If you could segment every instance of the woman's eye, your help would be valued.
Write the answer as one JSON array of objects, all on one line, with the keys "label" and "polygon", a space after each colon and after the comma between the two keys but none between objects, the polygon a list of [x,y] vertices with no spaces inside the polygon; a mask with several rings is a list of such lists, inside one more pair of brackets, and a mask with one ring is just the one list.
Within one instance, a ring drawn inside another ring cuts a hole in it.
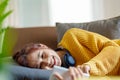
[{"label": "woman's eye", "polygon": [[41,69],[41,65],[40,64],[39,69]]},{"label": "woman's eye", "polygon": [[45,58],[46,57],[46,53],[44,51],[41,56],[41,58]]},{"label": "woman's eye", "polygon": [[44,55],[42,53],[41,58],[44,58]]}]

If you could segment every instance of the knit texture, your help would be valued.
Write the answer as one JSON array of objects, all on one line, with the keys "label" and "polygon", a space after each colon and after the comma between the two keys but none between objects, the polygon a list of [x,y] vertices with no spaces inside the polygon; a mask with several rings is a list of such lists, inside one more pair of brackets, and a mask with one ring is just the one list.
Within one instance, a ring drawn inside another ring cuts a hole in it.
[{"label": "knit texture", "polygon": [[119,70],[120,66],[119,63],[120,65],[120,40],[111,40],[99,34],[95,33],[80,29],[76,28],[72,28],[68,30],[67,30],[62,39],[58,45],[58,47],[61,46],[69,51],[74,58],[75,58],[76,64],[75,66],[83,64],[83,63],[86,64],[90,65],[90,74],[93,75],[118,75]]}]

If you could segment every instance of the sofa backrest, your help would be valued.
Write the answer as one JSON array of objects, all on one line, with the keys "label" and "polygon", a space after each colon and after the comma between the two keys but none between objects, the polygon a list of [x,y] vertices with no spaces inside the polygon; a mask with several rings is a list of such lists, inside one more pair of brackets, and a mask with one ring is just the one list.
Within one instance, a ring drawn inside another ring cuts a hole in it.
[{"label": "sofa backrest", "polygon": [[12,52],[12,54],[14,53],[23,47],[24,47],[25,44],[32,43],[42,43],[48,45],[50,48],[55,49],[57,45],[57,38],[56,27],[52,26],[45,26],[41,27],[37,27],[23,28],[14,28],[8,29],[5,35],[4,44],[3,49],[4,53],[11,53],[6,55],[11,55]]}]

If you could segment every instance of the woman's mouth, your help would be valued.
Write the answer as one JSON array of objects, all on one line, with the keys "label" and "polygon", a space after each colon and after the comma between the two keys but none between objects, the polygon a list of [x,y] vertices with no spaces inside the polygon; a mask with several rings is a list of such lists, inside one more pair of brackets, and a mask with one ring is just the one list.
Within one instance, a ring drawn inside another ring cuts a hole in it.
[{"label": "woman's mouth", "polygon": [[53,57],[54,65],[56,65],[56,61],[54,55]]},{"label": "woman's mouth", "polygon": [[50,62],[51,66],[51,67],[55,67],[53,66],[56,65],[56,60],[54,56],[53,56],[51,60],[51,64]]}]

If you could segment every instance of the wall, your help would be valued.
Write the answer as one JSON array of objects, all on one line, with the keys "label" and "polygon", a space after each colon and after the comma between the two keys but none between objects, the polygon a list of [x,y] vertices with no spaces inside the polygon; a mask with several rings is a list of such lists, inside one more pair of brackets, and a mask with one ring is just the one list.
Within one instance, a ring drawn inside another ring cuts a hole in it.
[{"label": "wall", "polygon": [[95,20],[109,18],[117,16],[120,16],[120,3],[119,5],[120,1],[120,0],[92,0],[92,13],[93,11],[92,15],[93,13],[92,17],[93,15],[93,20]]},{"label": "wall", "polygon": [[19,10],[20,22],[20,26],[40,26],[51,25],[55,25],[56,22],[79,22],[90,21],[92,19],[91,12],[91,1],[77,0],[19,0],[19,6],[18,4]]},{"label": "wall", "polygon": [[96,20],[104,18],[104,11],[103,13],[104,9],[103,11],[104,6],[103,5],[103,0],[91,0],[92,6],[92,16],[93,20]]},{"label": "wall", "polygon": [[120,0],[17,0],[19,1],[18,5],[19,11],[19,18],[21,18],[17,21],[19,21],[20,26],[24,27],[31,26],[40,26],[55,25],[56,22],[86,22],[96,20],[107,18],[108,18],[120,15],[120,4],[119,6]]},{"label": "wall", "polygon": [[120,0],[104,0],[104,4],[103,2],[104,8],[104,17],[109,17],[107,18],[117,16],[119,15],[120,17]]},{"label": "wall", "polygon": [[20,14],[19,17],[20,15],[20,21],[19,19],[20,23],[20,27],[21,26],[25,27],[30,26],[28,27],[33,26],[38,26],[49,25],[50,24],[49,21],[50,23],[49,18],[49,10],[48,9],[49,5],[48,0],[19,0],[19,5],[18,5],[20,12],[19,10]]},{"label": "wall", "polygon": [[63,23],[67,22],[71,23],[69,22],[80,22],[91,21],[92,19],[92,11],[91,13],[92,9],[91,10],[92,6],[91,8],[92,3],[91,5],[91,0],[51,0],[50,3],[50,8],[51,12],[50,10],[51,19],[50,17],[51,21],[51,25],[55,25],[56,22],[63,22]]}]

